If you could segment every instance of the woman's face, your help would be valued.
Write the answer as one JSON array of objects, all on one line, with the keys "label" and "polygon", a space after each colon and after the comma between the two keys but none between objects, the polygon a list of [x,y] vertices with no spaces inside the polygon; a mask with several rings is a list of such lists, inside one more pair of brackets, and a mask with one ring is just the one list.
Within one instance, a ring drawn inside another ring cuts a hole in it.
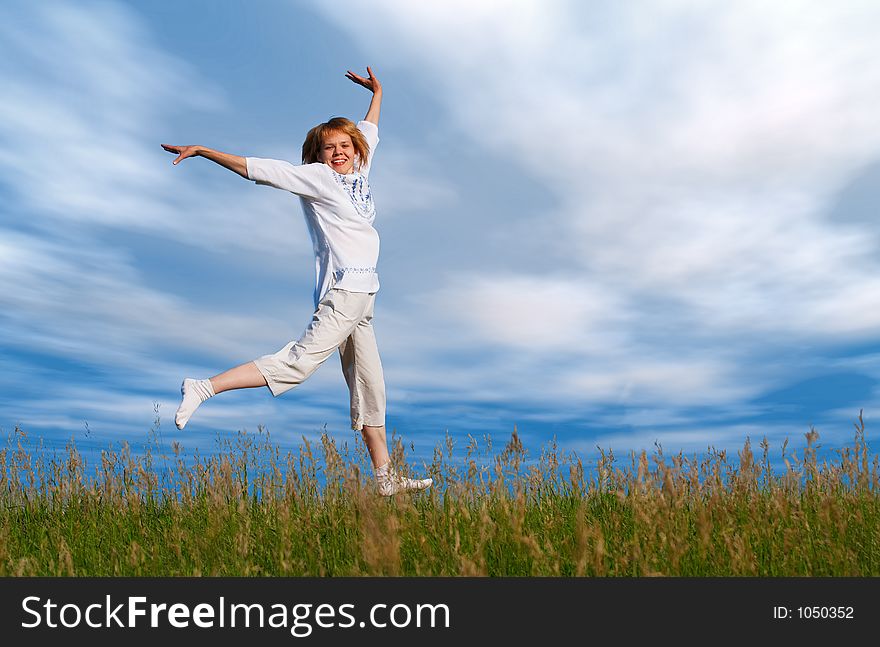
[{"label": "woman's face", "polygon": [[328,164],[332,169],[341,174],[348,174],[353,170],[355,150],[350,136],[339,131],[332,131],[324,136],[320,152],[320,156],[321,162]]}]

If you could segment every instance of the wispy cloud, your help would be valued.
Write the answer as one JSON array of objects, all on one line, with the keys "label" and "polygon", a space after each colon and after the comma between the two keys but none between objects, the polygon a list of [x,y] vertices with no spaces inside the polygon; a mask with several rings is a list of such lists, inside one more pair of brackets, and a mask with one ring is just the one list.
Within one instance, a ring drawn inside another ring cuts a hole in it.
[{"label": "wispy cloud", "polygon": [[203,309],[182,298],[145,287],[125,257],[109,249],[76,247],[82,240],[50,240],[4,230],[0,244],[0,277],[5,287],[0,298],[3,316],[29,331],[18,342],[44,351],[70,355],[99,365],[116,363],[133,369],[139,360],[145,364],[155,360],[155,347],[161,346],[160,354],[186,351],[189,356],[220,355],[253,343],[254,331],[258,331],[258,342],[289,336],[289,326],[282,321],[263,316],[234,314]]},{"label": "wispy cloud", "polygon": [[[4,6],[5,18],[0,26],[0,67],[4,80],[4,100],[0,106],[0,166],[5,186],[12,197],[4,210],[50,234],[54,231],[82,232],[85,226],[98,226],[107,230],[144,232],[215,252],[243,251],[265,258],[271,265],[289,261],[291,252],[307,259],[310,249],[303,236],[290,236],[291,217],[297,205],[266,192],[246,190],[246,184],[211,182],[215,175],[195,164],[172,168],[172,157],[158,146],[168,134],[171,118],[189,111],[224,111],[228,106],[224,91],[183,60],[163,53],[136,14],[120,3],[34,3]],[[288,239],[292,242],[280,250],[276,242]],[[253,214],[259,214],[260,228],[253,227]]]}]

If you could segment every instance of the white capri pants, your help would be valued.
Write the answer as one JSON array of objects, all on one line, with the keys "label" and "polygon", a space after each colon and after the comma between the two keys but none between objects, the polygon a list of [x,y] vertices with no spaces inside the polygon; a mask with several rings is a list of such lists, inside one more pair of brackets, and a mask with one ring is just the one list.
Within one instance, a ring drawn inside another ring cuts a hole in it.
[{"label": "white capri pants", "polygon": [[376,293],[358,293],[332,287],[320,302],[309,325],[299,340],[290,342],[276,353],[263,356],[254,361],[274,396],[279,396],[307,379],[335,350],[339,350],[344,375],[350,392],[352,429],[362,430],[363,426],[384,426],[386,402],[384,376],[372,323]]}]

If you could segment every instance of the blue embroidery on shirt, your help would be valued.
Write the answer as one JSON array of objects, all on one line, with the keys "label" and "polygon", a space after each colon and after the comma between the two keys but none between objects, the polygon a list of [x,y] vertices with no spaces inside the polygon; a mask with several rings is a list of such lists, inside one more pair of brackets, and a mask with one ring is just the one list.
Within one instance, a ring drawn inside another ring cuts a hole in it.
[{"label": "blue embroidery on shirt", "polygon": [[345,274],[357,274],[364,275],[376,273],[376,267],[348,267],[337,269],[334,273],[335,281],[340,281]]},{"label": "blue embroidery on shirt", "polygon": [[371,223],[375,217],[375,208],[369,183],[366,177],[356,172],[346,175],[342,175],[331,169],[337,182],[349,197],[358,214],[360,215]]}]

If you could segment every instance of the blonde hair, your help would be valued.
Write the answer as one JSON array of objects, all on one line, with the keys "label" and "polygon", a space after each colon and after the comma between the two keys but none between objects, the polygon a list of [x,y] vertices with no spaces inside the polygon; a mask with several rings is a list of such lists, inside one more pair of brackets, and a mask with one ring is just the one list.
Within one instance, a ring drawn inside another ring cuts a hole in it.
[{"label": "blonde hair", "polygon": [[321,162],[320,153],[324,138],[332,132],[339,132],[350,136],[357,158],[355,162],[355,169],[359,170],[367,162],[369,151],[369,146],[363,134],[351,120],[343,117],[333,117],[329,121],[319,124],[309,131],[302,147],[302,160],[303,164]]}]

